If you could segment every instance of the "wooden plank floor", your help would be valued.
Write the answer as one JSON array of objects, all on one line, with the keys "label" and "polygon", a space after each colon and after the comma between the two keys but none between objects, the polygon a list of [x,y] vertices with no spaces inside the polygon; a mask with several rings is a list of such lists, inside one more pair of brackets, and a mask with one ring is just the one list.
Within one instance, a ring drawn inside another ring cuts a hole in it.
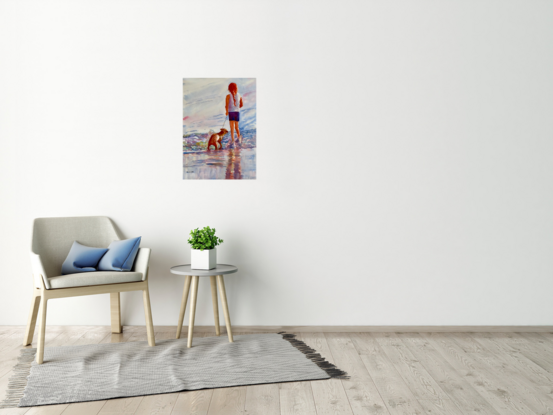
[{"label": "wooden plank floor", "polygon": [[[89,415],[139,414],[196,415],[284,415],[455,414],[495,414],[553,414],[553,333],[504,333],[490,332],[486,333],[297,333],[299,338],[351,375],[351,379],[260,385],[196,391],[102,401],[28,408],[0,409],[0,414]],[[111,334],[109,326],[55,326],[47,330],[46,347],[133,341],[147,341],[144,327],[125,327],[122,334]],[[24,327],[0,326],[0,401],[4,398],[8,381],[22,346]],[[176,328],[165,326],[156,332],[156,340],[173,338]],[[202,331],[197,337],[214,335]]]}]

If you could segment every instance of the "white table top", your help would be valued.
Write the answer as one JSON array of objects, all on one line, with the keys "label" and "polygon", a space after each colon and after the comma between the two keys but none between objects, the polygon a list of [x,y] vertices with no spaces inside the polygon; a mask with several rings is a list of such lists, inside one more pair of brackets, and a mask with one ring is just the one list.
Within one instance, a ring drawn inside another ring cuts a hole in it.
[{"label": "white table top", "polygon": [[193,276],[210,276],[230,274],[237,272],[239,270],[236,266],[225,264],[217,264],[216,268],[208,270],[194,269],[191,268],[191,264],[185,264],[187,265],[182,265],[171,267],[170,272],[174,274],[180,275]]}]

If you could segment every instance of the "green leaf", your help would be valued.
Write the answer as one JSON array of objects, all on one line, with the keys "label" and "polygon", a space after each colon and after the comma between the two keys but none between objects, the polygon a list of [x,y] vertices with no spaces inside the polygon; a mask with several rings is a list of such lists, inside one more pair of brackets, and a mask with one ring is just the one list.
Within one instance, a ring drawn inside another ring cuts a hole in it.
[{"label": "green leaf", "polygon": [[190,236],[187,242],[191,245],[193,249],[198,249],[203,251],[205,249],[212,249],[224,242],[215,235],[217,229],[206,226],[201,229],[197,228],[190,231]]}]

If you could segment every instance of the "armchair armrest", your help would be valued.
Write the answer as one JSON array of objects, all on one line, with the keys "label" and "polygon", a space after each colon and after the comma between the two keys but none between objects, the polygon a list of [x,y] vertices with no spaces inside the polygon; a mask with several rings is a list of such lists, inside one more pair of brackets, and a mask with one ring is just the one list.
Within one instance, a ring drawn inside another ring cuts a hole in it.
[{"label": "armchair armrest", "polygon": [[147,280],[149,267],[149,261],[151,249],[147,248],[139,248],[133,267],[133,271],[137,272],[141,272],[143,275],[142,280],[145,281]]},{"label": "armchair armrest", "polygon": [[50,289],[50,285],[45,271],[42,262],[40,255],[31,252],[30,255],[32,269],[34,280],[34,285],[36,288],[40,288],[44,285],[45,289]]}]

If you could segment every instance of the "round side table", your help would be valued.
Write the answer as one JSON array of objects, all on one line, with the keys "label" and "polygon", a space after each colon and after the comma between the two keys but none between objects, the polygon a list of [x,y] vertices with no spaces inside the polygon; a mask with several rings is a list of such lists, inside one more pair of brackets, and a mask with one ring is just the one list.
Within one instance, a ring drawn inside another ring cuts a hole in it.
[{"label": "round side table", "polygon": [[190,289],[190,284],[192,287],[189,323],[187,347],[192,347],[193,334],[199,279],[199,277],[210,277],[211,283],[211,289],[215,322],[216,335],[220,336],[219,316],[217,294],[217,282],[218,284],[229,341],[233,343],[233,338],[230,318],[224,282],[224,275],[235,273],[239,270],[236,266],[224,264],[217,264],[216,268],[208,270],[192,269],[190,264],[171,267],[170,272],[174,274],[186,276],[181,304],[177,329],[176,338],[180,338],[188,296]]}]

